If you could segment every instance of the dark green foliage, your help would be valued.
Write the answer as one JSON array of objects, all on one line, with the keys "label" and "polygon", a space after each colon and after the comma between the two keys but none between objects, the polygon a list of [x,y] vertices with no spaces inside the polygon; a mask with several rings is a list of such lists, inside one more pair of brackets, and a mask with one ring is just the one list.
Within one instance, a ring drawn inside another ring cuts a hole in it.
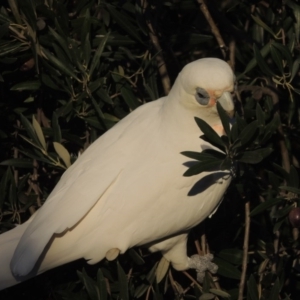
[{"label": "dark green foliage", "polygon": [[[216,213],[193,231],[188,247],[189,255],[196,253],[195,240],[202,238],[201,250],[206,253],[206,240],[219,268],[216,285],[211,274],[206,274],[203,284],[196,283],[196,275],[191,269],[188,273],[177,272],[165,264],[160,282],[156,283],[156,272],[162,255],[149,253],[140,249],[132,249],[113,262],[103,261],[92,267],[77,263],[55,269],[27,282],[0,293],[0,299],[210,299],[245,299],[249,300],[298,299],[300,294],[299,229],[292,227],[288,217],[292,208],[300,206],[299,166],[300,154],[300,79],[299,70],[300,2],[295,0],[281,1],[215,1],[207,1],[208,9],[224,40],[226,57],[234,67],[237,80],[236,109],[234,120],[229,126],[229,119],[219,105],[218,109],[226,135],[220,137],[202,120],[196,119],[202,139],[211,143],[216,148],[199,153],[188,150],[181,154],[198,162],[183,175],[188,176],[211,170],[230,170],[235,178]],[[186,63],[202,57],[223,57],[220,47],[196,0],[149,1],[47,0],[7,0],[0,3],[0,232],[4,232],[25,221],[42,205],[62,174],[95,139],[140,105],[163,96],[165,88],[160,72],[160,61],[165,62],[171,83]],[[248,241],[247,266],[243,293],[238,297],[243,268],[245,227],[245,202],[250,204],[250,233]],[[154,43],[153,36],[158,39],[159,45]]]}]

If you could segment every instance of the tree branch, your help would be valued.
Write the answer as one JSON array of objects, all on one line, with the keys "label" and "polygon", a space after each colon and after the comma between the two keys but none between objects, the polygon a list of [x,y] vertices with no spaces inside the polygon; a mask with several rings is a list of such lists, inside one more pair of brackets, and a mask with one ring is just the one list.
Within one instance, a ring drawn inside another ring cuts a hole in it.
[{"label": "tree branch", "polygon": [[245,228],[244,239],[243,252],[242,271],[239,288],[239,295],[238,300],[243,300],[244,286],[245,286],[246,278],[247,267],[248,257],[249,236],[250,228],[250,203],[248,200],[245,204]]},{"label": "tree branch", "polygon": [[226,52],[227,48],[223,39],[218,28],[213,20],[205,2],[205,0],[198,0],[198,2],[200,5],[200,9],[207,21],[210,27],[212,32],[216,39],[218,43],[222,53],[224,59],[226,59]]},{"label": "tree branch", "polygon": [[[163,57],[162,50],[158,37],[153,28],[151,21],[148,19],[146,19],[146,22],[149,29],[149,36],[152,43],[157,53],[156,54],[156,59],[158,67],[158,69],[161,79],[165,95],[169,95],[167,94],[169,93],[171,88],[171,84],[166,65],[165,61]],[[144,13],[148,6],[148,4],[147,0],[141,0],[141,5]]]}]

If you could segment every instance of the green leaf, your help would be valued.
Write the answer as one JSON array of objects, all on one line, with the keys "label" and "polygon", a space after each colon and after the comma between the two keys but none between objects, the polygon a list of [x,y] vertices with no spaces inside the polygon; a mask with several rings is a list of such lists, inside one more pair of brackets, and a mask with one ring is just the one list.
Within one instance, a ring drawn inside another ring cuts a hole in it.
[{"label": "green leaf", "polygon": [[226,155],[219,152],[213,150],[210,153],[206,152],[199,152],[187,151],[181,152],[181,154],[190,158],[203,162],[207,160],[212,160],[217,159],[221,160],[226,158]]},{"label": "green leaf", "polygon": [[121,87],[121,94],[126,103],[132,111],[133,110],[137,108],[137,107],[141,105],[141,103],[134,94],[131,90],[131,88],[126,85]]},{"label": "green leaf", "polygon": [[226,292],[219,289],[212,288],[208,290],[210,291],[210,292],[218,296],[225,298],[229,298],[231,297],[230,294],[229,294]]},{"label": "green leaf", "polygon": [[288,186],[281,186],[278,188],[295,194],[300,195],[300,189]]},{"label": "green leaf", "polygon": [[259,149],[251,151],[246,151],[241,154],[242,155],[235,158],[240,162],[252,164],[256,164],[260,162],[274,151],[270,148],[262,148],[264,149]]},{"label": "green leaf", "polygon": [[257,103],[256,108],[256,118],[258,122],[258,125],[262,126],[265,125],[265,115],[259,103]]},{"label": "green leaf", "polygon": [[119,262],[117,262],[118,277],[118,281],[120,293],[120,298],[123,300],[129,300],[128,284],[128,280],[126,275],[124,271]]},{"label": "green leaf", "polygon": [[9,175],[11,175],[11,168],[7,168],[7,169],[1,177],[0,186],[0,208],[1,210],[2,206],[6,199],[8,190],[9,190],[10,180],[11,177],[13,177]]},{"label": "green leaf", "polygon": [[215,299],[216,295],[215,297],[215,294],[209,293],[205,293],[201,295],[199,299],[200,300],[208,300]]},{"label": "green leaf", "polygon": [[241,141],[242,146],[244,146],[248,144],[254,136],[256,134],[258,127],[258,121],[256,120],[246,126],[242,131],[239,136],[239,140]]},{"label": "green leaf", "polygon": [[102,272],[100,268],[99,268],[97,272],[97,286],[98,286],[100,291],[100,295],[99,295],[101,300],[106,300],[108,298],[107,287],[106,281]]},{"label": "green leaf", "polygon": [[280,287],[279,279],[277,277],[272,288],[269,295],[268,299],[273,300],[273,299],[275,300],[279,299]]},{"label": "green leaf", "polygon": [[195,117],[195,120],[198,126],[207,139],[208,142],[220,149],[224,152],[226,151],[226,147],[223,141],[219,135],[203,120],[197,117]]},{"label": "green leaf", "polygon": [[157,264],[156,262],[150,271],[144,279],[143,277],[143,283],[135,289],[134,294],[134,299],[139,298],[148,290],[150,286],[153,286],[153,282],[154,283],[157,266]]},{"label": "green leaf", "polygon": [[49,51],[44,48],[42,48],[41,51],[44,57],[50,61],[53,65],[63,73],[73,78],[79,82],[81,82],[81,80],[76,76],[74,72],[69,66],[65,64],[56,57],[49,52]]},{"label": "green leaf", "polygon": [[15,91],[26,91],[24,90],[34,91],[40,89],[41,85],[40,81],[38,80],[34,80],[32,81],[28,81],[19,83],[12,86],[10,90]]},{"label": "green leaf", "polygon": [[53,36],[56,41],[61,47],[69,59],[70,60],[71,60],[70,49],[69,51],[67,40],[65,37],[60,35],[54,30],[49,26],[48,27],[49,31],[52,36]]},{"label": "green leaf", "polygon": [[100,58],[103,52],[105,46],[107,42],[108,38],[110,34],[110,32],[108,32],[101,40],[100,44],[99,44],[97,49],[92,59],[89,70],[89,76],[91,79],[96,67],[97,69],[100,63]]},{"label": "green leaf", "polygon": [[259,66],[264,73],[269,76],[275,76],[275,75],[271,70],[267,64],[265,59],[264,58],[261,54],[259,50],[256,45],[256,44],[253,45],[254,55],[256,60]]},{"label": "green leaf", "polygon": [[86,273],[84,269],[83,269],[82,273],[78,271],[77,272],[78,277],[80,278],[84,285],[86,289],[91,300],[102,300],[100,297],[100,292],[99,288],[94,280],[89,277]]},{"label": "green leaf", "polygon": [[239,280],[241,276],[241,272],[233,265],[219,258],[215,257],[214,260],[214,261],[218,266],[218,274],[225,277],[226,278],[236,279]]},{"label": "green leaf", "polygon": [[145,263],[144,259],[140,256],[134,248],[130,248],[128,251],[129,254],[132,259],[137,265],[141,265],[145,264]]},{"label": "green leaf", "polygon": [[32,125],[35,131],[40,143],[41,144],[43,149],[46,151],[46,143],[42,129],[40,125],[35,118],[34,114],[32,117]]},{"label": "green leaf", "polygon": [[103,123],[104,115],[101,110],[99,106],[93,97],[91,97],[91,99],[93,106],[94,107],[99,118],[101,123]]},{"label": "green leaf", "polygon": [[221,250],[218,254],[218,258],[219,257],[224,260],[225,260],[230,263],[237,265],[241,265],[243,257],[243,251],[239,249],[223,249],[225,250]]},{"label": "green leaf", "polygon": [[115,104],[114,103],[108,94],[104,89],[100,88],[99,88],[96,93],[102,101],[111,105]]},{"label": "green leaf", "polygon": [[65,147],[61,144],[57,142],[53,142],[53,145],[56,152],[63,161],[67,168],[71,166],[71,158],[69,153]]},{"label": "green leaf", "polygon": [[250,216],[252,217],[263,212],[269,208],[274,206],[280,203],[282,203],[283,200],[280,198],[272,198],[258,205],[251,211]]},{"label": "green leaf", "polygon": [[291,76],[290,80],[292,83],[292,81],[298,72],[300,63],[300,57],[298,57],[293,63],[291,72]]},{"label": "green leaf", "polygon": [[295,168],[294,166],[291,166],[290,170],[289,177],[287,184],[290,186],[294,187],[298,187],[299,185],[299,179],[298,172]]},{"label": "green leaf", "polygon": [[128,14],[121,13],[115,9],[112,5],[108,4],[106,4],[106,6],[112,17],[120,26],[123,29],[133,38],[143,44],[145,44],[144,43],[140,37],[137,32],[137,28],[134,26],[133,26]]},{"label": "green leaf", "polygon": [[156,279],[157,283],[160,283],[167,273],[169,269],[170,263],[170,262],[163,257],[162,257],[157,267],[156,272]]},{"label": "green leaf", "polygon": [[273,44],[271,44],[271,56],[278,69],[280,73],[280,75],[283,74],[284,70],[282,69],[284,69],[283,64],[283,59],[280,54],[278,50],[274,47],[273,48]]},{"label": "green leaf", "polygon": [[217,104],[217,110],[219,115],[225,132],[228,137],[230,136],[230,131],[229,118],[227,114],[220,103],[218,101]]},{"label": "green leaf", "polygon": [[212,171],[218,169],[220,169],[220,167],[222,163],[222,161],[220,161],[213,159],[215,160],[207,160],[203,162],[198,163],[190,167],[183,175],[183,176],[187,177],[196,175],[206,171]]},{"label": "green leaf", "polygon": [[275,34],[269,26],[264,23],[261,19],[253,15],[251,15],[252,19],[260,26],[270,33],[275,39],[276,37],[276,35]]},{"label": "green leaf", "polygon": [[247,283],[247,300],[259,300],[257,285],[255,279],[253,275],[251,274],[249,279]]},{"label": "green leaf", "polygon": [[61,139],[62,139],[61,135],[61,131],[58,120],[58,116],[55,111],[54,113],[53,111],[52,117],[52,121],[53,137],[53,141],[56,142],[61,143]]},{"label": "green leaf", "polygon": [[37,147],[41,147],[40,141],[39,140],[36,134],[36,132],[34,128],[31,124],[27,119],[27,118],[20,114],[21,121],[28,135],[32,141]]},{"label": "green leaf", "polygon": [[[257,65],[257,61],[255,56],[254,58],[252,58],[246,67],[245,71],[242,73],[245,74],[247,73],[251,70]],[[270,50],[270,45],[269,43],[265,45],[260,51],[260,53],[263,58],[267,56],[269,54]]]},{"label": "green leaf", "polygon": [[20,15],[18,5],[17,6],[18,1],[14,0],[8,0],[8,3],[15,18],[16,22],[17,23],[21,25],[23,23]]},{"label": "green leaf", "polygon": [[13,167],[24,168],[33,168],[33,161],[31,159],[23,158],[10,158],[12,159],[8,159],[1,162],[0,165],[13,166]]},{"label": "green leaf", "polygon": [[272,42],[272,45],[277,48],[282,55],[282,59],[286,60],[287,64],[287,66],[291,69],[293,65],[293,60],[292,55],[290,51],[287,46],[285,46],[277,42]]}]

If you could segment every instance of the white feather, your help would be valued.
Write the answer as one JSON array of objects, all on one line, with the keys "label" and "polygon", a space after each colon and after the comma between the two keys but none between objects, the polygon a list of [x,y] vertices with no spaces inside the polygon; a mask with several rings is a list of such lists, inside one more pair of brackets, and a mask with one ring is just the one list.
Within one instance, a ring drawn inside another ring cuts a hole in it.
[{"label": "white feather", "polygon": [[[183,151],[201,151],[202,147],[211,147],[198,137],[202,134],[194,120],[195,116],[203,119],[212,126],[222,125],[214,107],[202,107],[195,99],[195,88],[200,87],[222,93],[234,89],[234,75],[226,63],[217,59],[201,59],[186,66],[180,74],[168,96],[142,106],[130,114],[92,144],[65,173],[43,206],[30,221],[5,234],[0,236],[1,258],[0,280],[2,288],[16,282],[5,281],[5,277],[14,278],[7,267],[10,260],[11,271],[18,280],[22,280],[51,268],[82,257],[94,264],[104,258],[107,251],[117,247],[122,253],[132,246],[141,245],[152,245],[151,250],[160,250],[166,253],[166,257],[179,269],[186,268],[187,257],[181,246],[175,251],[177,240],[179,245],[185,243],[185,233],[208,216],[217,206],[230,182],[229,172],[216,172],[205,177],[208,173],[190,177],[183,177],[183,173],[187,170],[186,162],[191,160],[179,153]],[[2,246],[11,236],[13,241],[3,250]],[[1,260],[3,252],[6,262]],[[193,194],[189,193],[193,187]]]}]

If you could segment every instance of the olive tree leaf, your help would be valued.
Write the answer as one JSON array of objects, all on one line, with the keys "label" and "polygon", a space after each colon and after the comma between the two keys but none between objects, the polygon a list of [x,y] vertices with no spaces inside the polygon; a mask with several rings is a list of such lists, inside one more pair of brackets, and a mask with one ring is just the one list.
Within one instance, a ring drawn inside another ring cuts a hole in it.
[{"label": "olive tree leaf", "polygon": [[205,136],[208,142],[215,146],[221,150],[225,152],[226,148],[226,146],[220,136],[203,120],[199,118],[195,117],[195,120],[198,126]]},{"label": "olive tree leaf", "polygon": [[71,160],[70,155],[67,149],[61,144],[57,142],[53,142],[53,145],[56,152],[59,156],[64,162],[67,168],[71,166]]},{"label": "olive tree leaf", "polygon": [[34,114],[32,117],[32,125],[35,131],[40,143],[45,151],[46,151],[46,144],[44,136],[42,129],[40,125],[35,118]]},{"label": "olive tree leaf", "polygon": [[170,262],[163,257],[162,257],[158,264],[156,271],[156,279],[157,283],[161,282],[163,278],[164,278],[168,271],[170,264]]}]

